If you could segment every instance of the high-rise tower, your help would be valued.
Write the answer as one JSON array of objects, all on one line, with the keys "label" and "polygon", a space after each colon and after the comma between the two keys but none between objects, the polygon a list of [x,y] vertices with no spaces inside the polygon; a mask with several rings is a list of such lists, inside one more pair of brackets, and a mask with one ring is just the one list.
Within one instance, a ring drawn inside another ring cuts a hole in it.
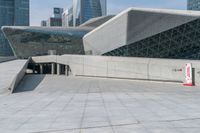
[{"label": "high-rise tower", "polygon": [[73,0],[73,25],[76,26],[77,26],[87,21],[92,18],[103,16],[105,16],[107,13],[107,1],[105,0]]},{"label": "high-rise tower", "polygon": [[[28,26],[29,24],[29,0],[0,0],[0,28],[3,26]],[[13,54],[10,46],[8,42],[5,38],[1,30],[0,31],[0,56],[9,56]]]}]

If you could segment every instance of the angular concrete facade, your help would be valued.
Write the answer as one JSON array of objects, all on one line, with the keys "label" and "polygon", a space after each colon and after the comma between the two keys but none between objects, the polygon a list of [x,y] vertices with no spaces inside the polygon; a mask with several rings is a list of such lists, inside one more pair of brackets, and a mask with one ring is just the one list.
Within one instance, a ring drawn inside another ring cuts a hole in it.
[{"label": "angular concrete facade", "polygon": [[[116,56],[141,57],[146,57],[163,58],[161,57],[170,58],[174,57],[169,55],[171,54],[165,52],[170,50],[170,48],[165,48],[161,51],[167,54],[163,55],[161,53],[158,55],[153,55],[149,54],[143,55],[135,54],[138,53],[145,53],[151,50],[151,52],[155,53],[159,53],[159,48],[163,45],[172,45],[173,41],[182,37],[177,36],[175,38],[175,32],[179,32],[183,31],[188,32],[198,33],[195,29],[199,27],[193,28],[186,28],[191,26],[190,22],[197,21],[200,17],[200,12],[190,11],[152,9],[134,8],[130,8],[110,20],[92,31],[84,36],[84,49],[87,54],[99,55]],[[200,46],[198,42],[194,42],[198,39],[191,36],[193,35],[181,35],[186,36],[191,40],[195,43],[194,45]],[[166,40],[167,37],[159,38],[161,36],[161,32],[165,34],[162,36],[168,36],[170,42],[163,43],[160,41]],[[184,40],[183,38],[180,42],[177,41],[174,45],[176,45],[176,50],[182,45],[187,45],[179,43]],[[148,43],[144,43],[136,44],[139,42],[147,39]],[[132,49],[133,45],[137,46],[139,50],[135,50],[136,48]],[[194,27],[197,26],[198,22],[194,22]],[[171,35],[166,35],[165,32],[170,32]],[[155,47],[158,51],[154,51]],[[180,27],[180,30],[175,28]],[[142,51],[139,51],[143,49],[147,49]],[[189,25],[183,25],[187,23]],[[153,36],[155,38],[149,38]],[[182,55],[180,58],[184,58]],[[100,37],[102,39],[97,39]],[[177,55],[176,58],[179,58]]]},{"label": "angular concrete facade", "polygon": [[158,9],[136,8],[130,8],[115,16],[108,16],[95,18],[75,28],[58,28],[22,27],[3,27],[3,32],[11,44],[16,56],[23,58],[39,55],[46,55],[49,50],[56,50],[58,55],[67,54],[80,54],[112,56],[135,57],[160,58],[200,60],[200,11],[195,11]]},{"label": "angular concrete facade", "polygon": [[20,58],[27,58],[32,56],[43,55],[47,55],[49,50],[55,50],[59,55],[66,54],[85,54],[85,53],[83,45],[83,36],[97,27],[101,25],[113,17],[114,16],[107,16],[103,17],[99,17],[91,20],[75,28],[69,27],[68,28],[62,27],[33,27],[11,26],[4,26],[2,29],[3,31],[10,43],[15,55],[16,56]]}]

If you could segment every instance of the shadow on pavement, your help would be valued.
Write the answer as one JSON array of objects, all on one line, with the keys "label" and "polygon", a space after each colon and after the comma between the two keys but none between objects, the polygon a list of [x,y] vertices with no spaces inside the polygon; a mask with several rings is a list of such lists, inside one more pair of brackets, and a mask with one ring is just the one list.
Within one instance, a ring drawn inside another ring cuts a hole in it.
[{"label": "shadow on pavement", "polygon": [[34,91],[37,87],[43,80],[45,77],[45,75],[25,75],[25,76],[18,86],[16,88],[14,91],[14,93],[18,93],[30,91]]}]

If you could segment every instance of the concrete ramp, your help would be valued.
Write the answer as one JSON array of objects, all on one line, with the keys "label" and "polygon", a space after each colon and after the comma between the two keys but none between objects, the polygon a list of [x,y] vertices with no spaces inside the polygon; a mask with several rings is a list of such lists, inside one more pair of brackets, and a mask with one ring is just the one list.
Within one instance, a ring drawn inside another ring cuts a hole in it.
[{"label": "concrete ramp", "polygon": [[7,92],[11,91],[11,93],[16,86],[21,80],[23,78],[26,71],[27,66],[28,64],[28,60],[14,60],[12,61],[0,63],[0,94],[3,93],[9,93]]},{"label": "concrete ramp", "polygon": [[[40,75],[36,74],[38,75],[25,75],[21,82],[20,83],[16,88],[14,92],[15,93],[27,92],[42,93],[48,93],[64,91],[66,88],[70,93],[70,89],[73,93],[74,91],[78,86],[75,85],[80,81],[78,80],[83,78],[68,77],[64,76],[48,75]],[[74,88],[70,88],[71,86],[75,86]]]}]

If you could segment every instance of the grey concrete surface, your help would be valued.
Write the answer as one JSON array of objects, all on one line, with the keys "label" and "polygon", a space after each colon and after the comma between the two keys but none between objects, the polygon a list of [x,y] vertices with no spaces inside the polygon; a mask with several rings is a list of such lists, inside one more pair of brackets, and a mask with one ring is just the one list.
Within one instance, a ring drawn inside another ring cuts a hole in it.
[{"label": "grey concrete surface", "polygon": [[33,62],[40,63],[47,63],[52,62],[60,64],[64,64],[69,65],[70,69],[72,70],[72,74],[76,76],[87,76],[102,77],[125,78],[135,79],[154,80],[170,81],[177,82],[185,82],[185,64],[188,63],[192,63],[194,70],[194,77],[195,85],[200,86],[200,61],[190,60],[163,59],[142,58],[138,58],[130,57],[132,58],[122,57],[108,57],[104,56],[70,55],[64,55],[62,56],[44,56],[34,57],[32,58]]},{"label": "grey concrete surface", "polygon": [[79,26],[80,27],[91,27],[95,28],[103,24],[115,16],[116,15],[106,15],[108,16],[104,16],[93,18],[84,23]]},{"label": "grey concrete surface", "polygon": [[14,93],[13,92],[18,85],[24,77],[26,73],[26,72],[30,59],[25,60],[26,62],[25,63],[21,65],[21,68],[18,72],[17,70],[17,75],[16,73],[15,77],[12,82],[9,88],[10,92],[10,93]]},{"label": "grey concrete surface", "polygon": [[0,56],[0,63],[8,61],[15,60],[17,58],[13,56],[8,57],[4,57]]},{"label": "grey concrete surface", "polygon": [[[200,98],[200,88],[196,87],[184,87],[180,84],[173,84],[150,82],[141,81],[123,80],[88,78],[74,77],[68,78],[65,76],[58,76],[30,75],[25,77],[23,81],[18,87],[18,92],[11,95],[0,95],[0,132],[5,133],[200,133]],[[36,87],[28,88],[33,85]]]},{"label": "grey concrete surface", "polygon": [[23,77],[25,73],[26,70],[27,60],[15,60],[11,61],[0,63],[0,94],[3,93],[7,93],[10,91],[7,89],[11,89],[11,91]]},{"label": "grey concrete surface", "polygon": [[86,54],[101,55],[128,44],[130,44],[144,39],[162,32],[173,28],[189,22],[193,20],[198,19],[200,16],[200,12],[189,11],[179,10],[159,9],[137,8],[132,7],[126,10],[117,15],[105,23],[90,32],[84,36],[83,40],[84,44],[84,49],[86,53]]}]

